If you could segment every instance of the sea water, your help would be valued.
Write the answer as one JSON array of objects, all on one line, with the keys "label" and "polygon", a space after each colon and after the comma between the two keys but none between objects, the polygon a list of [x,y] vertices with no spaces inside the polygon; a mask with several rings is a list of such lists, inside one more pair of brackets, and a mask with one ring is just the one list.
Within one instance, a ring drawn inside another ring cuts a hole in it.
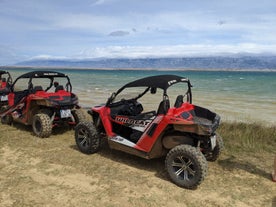
[{"label": "sea water", "polygon": [[[73,92],[78,95],[81,107],[92,107],[106,102],[107,98],[125,84],[131,81],[141,78],[154,75],[169,74],[177,75],[189,78],[192,84],[193,103],[200,106],[207,108],[217,113],[222,117],[222,121],[262,122],[266,124],[276,125],[276,72],[228,71],[173,71],[169,70],[165,71],[151,70],[95,70],[73,69],[49,69],[45,68],[42,70],[50,70],[65,73],[70,77],[73,88]],[[18,68],[14,69],[5,68],[10,72],[14,79],[24,73],[32,71],[37,69],[30,69]],[[184,92],[181,90],[180,94]]]}]

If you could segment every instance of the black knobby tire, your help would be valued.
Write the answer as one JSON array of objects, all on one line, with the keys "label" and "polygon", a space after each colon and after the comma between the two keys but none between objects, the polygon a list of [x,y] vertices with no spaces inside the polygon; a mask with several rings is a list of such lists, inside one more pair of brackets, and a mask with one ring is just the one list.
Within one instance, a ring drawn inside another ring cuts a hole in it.
[{"label": "black knobby tire", "polygon": [[216,145],[214,149],[212,151],[205,155],[207,161],[209,161],[213,162],[217,160],[221,153],[224,148],[224,145],[222,137],[220,135],[216,134]]},{"label": "black knobby tire", "polygon": [[81,123],[79,122],[84,122],[86,121],[86,117],[82,110],[80,109],[74,109],[76,110],[72,110],[72,114],[74,117],[76,124]]},{"label": "black knobby tire", "polygon": [[32,125],[33,131],[35,135],[42,138],[46,138],[50,136],[52,132],[52,125],[50,117],[47,114],[41,113],[34,115]]},{"label": "black knobby tire", "polygon": [[13,119],[11,115],[8,115],[1,117],[1,122],[2,124],[11,125],[13,121]]},{"label": "black knobby tire", "polygon": [[82,152],[86,154],[91,154],[96,152],[100,149],[101,143],[101,141],[100,136],[92,122],[81,122],[76,126],[75,131],[75,139],[78,149]]},{"label": "black knobby tire", "polygon": [[[1,118],[1,122],[2,124],[11,125],[13,121],[12,115],[10,114],[8,114],[2,117]],[[7,110],[8,106],[2,106],[1,108],[1,112]]]},{"label": "black knobby tire", "polygon": [[199,150],[192,146],[188,145],[179,145],[170,150],[166,157],[165,164],[166,169],[169,176],[172,181],[179,186],[184,188],[193,189],[200,185],[204,179],[207,175],[208,163],[203,154]]}]

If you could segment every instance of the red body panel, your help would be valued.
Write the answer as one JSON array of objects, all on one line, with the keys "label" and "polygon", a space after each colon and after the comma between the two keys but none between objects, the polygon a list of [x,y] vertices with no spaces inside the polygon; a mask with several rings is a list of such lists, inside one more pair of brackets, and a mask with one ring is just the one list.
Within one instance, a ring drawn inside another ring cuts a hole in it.
[{"label": "red body panel", "polygon": [[13,93],[9,93],[8,96],[8,104],[9,106],[13,106],[14,104],[14,98],[15,94]]},{"label": "red body panel", "polygon": [[112,127],[111,122],[109,116],[110,118],[110,108],[103,106],[99,107],[92,108],[92,110],[99,114],[102,122],[104,126],[106,133],[108,137],[111,137],[115,135],[112,130]]},{"label": "red body panel", "polygon": [[67,96],[71,96],[71,93],[64,90],[60,90],[56,92],[48,92],[42,91],[38,91],[34,94],[33,95],[38,97],[42,97],[43,99],[53,96],[60,96],[60,98],[55,98],[55,100],[62,100],[62,97]]},{"label": "red body panel", "polygon": [[0,86],[0,89],[4,89],[7,85],[7,82],[2,82]]},{"label": "red body panel", "polygon": [[33,101],[40,101],[38,100],[44,101],[50,99],[50,97],[55,97],[51,100],[60,101],[64,99],[64,97],[69,97],[73,94],[64,90],[60,90],[57,92],[46,92],[42,90],[43,91],[36,91],[35,93],[31,94],[28,95],[23,98],[15,105],[15,93],[9,93],[8,96],[8,103],[11,108],[3,114],[5,115],[17,109],[19,109],[22,111],[22,115],[23,115],[18,121],[22,122],[23,123],[28,124],[28,123],[31,118],[32,114],[27,112],[31,109],[32,109],[31,105]]},{"label": "red body panel", "polygon": [[[190,111],[194,109],[194,105],[188,103],[184,103],[181,107],[177,108],[174,107],[169,109],[169,110],[166,115],[158,115],[152,120],[150,124],[148,124],[145,130],[139,140],[134,146],[134,148],[145,152],[150,152],[153,146],[156,142],[156,141],[169,124],[179,124],[183,125],[184,123],[187,127],[188,126],[193,124],[193,122],[189,120],[192,119],[192,115],[186,119],[184,119],[180,117],[181,113]],[[112,119],[110,115],[110,108],[105,106],[101,106],[99,107],[95,107],[91,110],[99,114],[107,136],[109,139],[117,135],[113,132],[112,126],[112,122],[116,121]],[[148,135],[148,132],[152,126],[152,125],[156,125],[156,128],[151,136]],[[117,117],[126,117],[127,119],[127,116],[118,115]],[[124,124],[117,121],[115,122],[122,125]]]}]

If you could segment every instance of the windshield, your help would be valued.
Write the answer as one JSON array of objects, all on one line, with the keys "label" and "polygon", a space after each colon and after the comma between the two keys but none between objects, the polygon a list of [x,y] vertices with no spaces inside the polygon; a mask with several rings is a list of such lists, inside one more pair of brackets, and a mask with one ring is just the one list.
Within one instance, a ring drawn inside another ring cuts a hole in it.
[{"label": "windshield", "polygon": [[131,88],[126,88],[117,95],[113,101],[114,102],[112,103],[117,102],[123,99],[127,100],[132,99],[136,99],[146,91],[148,90],[148,87],[129,87]]}]

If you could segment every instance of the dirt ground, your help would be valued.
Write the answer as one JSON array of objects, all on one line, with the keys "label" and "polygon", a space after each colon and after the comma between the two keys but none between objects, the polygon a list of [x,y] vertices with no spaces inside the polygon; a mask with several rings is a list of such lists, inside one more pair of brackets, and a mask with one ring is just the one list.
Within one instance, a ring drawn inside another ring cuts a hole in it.
[{"label": "dirt ground", "polygon": [[211,207],[226,206],[241,207],[245,206],[256,207],[276,206],[276,184],[271,181],[273,154],[268,152],[252,154],[230,154],[226,149],[218,161],[209,164],[208,175],[202,184],[195,190],[189,190],[178,187],[168,180],[164,167],[164,159],[147,160],[109,149],[106,147],[98,153],[91,155],[81,154],[76,147],[74,139],[74,131],[65,129],[56,131],[50,138],[42,139],[33,136],[31,128],[19,125],[10,126],[0,125],[0,206],[6,207],[15,206],[91,206],[127,207],[132,206],[170,206],[193,207],[202,206]]}]

